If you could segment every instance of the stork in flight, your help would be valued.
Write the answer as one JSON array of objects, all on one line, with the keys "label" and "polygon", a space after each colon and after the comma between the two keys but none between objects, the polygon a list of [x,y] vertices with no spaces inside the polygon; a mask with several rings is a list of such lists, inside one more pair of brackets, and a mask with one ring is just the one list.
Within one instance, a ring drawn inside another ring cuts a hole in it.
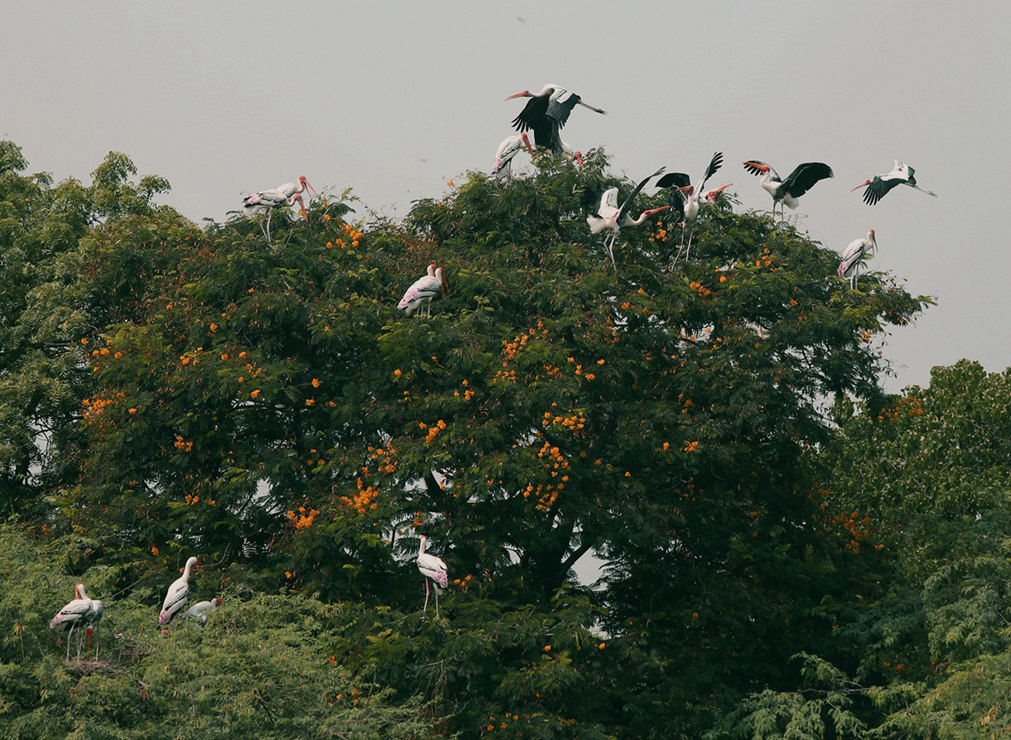
[{"label": "stork in flight", "polygon": [[[440,292],[445,295],[448,289],[448,283],[443,272],[443,268],[430,264],[427,269],[427,274],[416,281],[407,289],[397,307],[405,311],[409,317],[417,310],[419,315],[431,315],[431,303],[436,294]],[[423,311],[418,311],[424,303],[427,308],[427,314]]]},{"label": "stork in flight", "polygon": [[894,166],[890,172],[876,175],[852,189],[854,191],[862,187],[868,187],[863,196],[863,201],[869,205],[874,205],[879,201],[892,189],[896,186],[902,184],[912,187],[933,197],[937,197],[936,193],[922,188],[917,185],[913,168],[898,160],[894,160]]},{"label": "stork in flight", "polygon": [[[687,250],[685,246],[685,235],[689,227],[693,225],[698,216],[706,182],[722,165],[724,155],[720,152],[716,152],[699,181],[693,185],[689,175],[682,173],[666,173],[656,183],[657,187],[671,189],[671,208],[679,215],[674,221],[682,220],[682,241],[674,261],[684,250],[686,260],[690,250],[693,228],[689,234]],[[705,194],[705,199],[711,201],[715,199],[717,193],[733,184],[729,183],[720,188]]]},{"label": "stork in flight", "polygon": [[427,611],[427,605],[429,597],[429,578],[435,583],[435,596],[436,614],[438,618],[438,596],[441,589],[448,588],[448,569],[446,564],[441,558],[425,552],[427,539],[423,534],[420,538],[419,552],[417,556],[417,566],[424,578],[426,593],[423,611]]},{"label": "stork in flight", "polygon": [[512,180],[511,167],[511,162],[525,146],[533,157],[534,151],[526,133],[510,136],[503,140],[498,146],[492,168],[493,175],[508,182]]},{"label": "stork in flight", "polygon": [[769,165],[758,160],[748,160],[743,163],[745,168],[750,174],[761,175],[761,184],[772,196],[774,201],[773,210],[774,216],[776,204],[780,204],[782,214],[784,205],[795,210],[799,204],[798,199],[814,186],[820,180],[833,177],[834,173],[828,165],[818,162],[803,163],[797,166],[785,180],[781,179],[776,171]]},{"label": "stork in flight", "polygon": [[866,237],[854,240],[843,250],[840,263],[837,270],[839,277],[849,280],[851,290],[855,288],[861,265],[864,259],[875,251],[877,246],[874,228],[870,229]]},{"label": "stork in flight", "polygon": [[649,217],[670,207],[669,205],[643,211],[635,220],[630,215],[631,206],[636,196],[651,178],[662,174],[666,168],[662,167],[638,183],[622,203],[619,208],[618,203],[618,187],[611,187],[602,194],[599,206],[596,212],[589,215],[586,219],[590,227],[591,234],[597,234],[607,229],[611,232],[605,239],[604,245],[616,271],[616,265],[613,253],[613,246],[621,227],[640,225]]},{"label": "stork in flight", "polygon": [[537,148],[570,154],[581,163],[581,155],[561,140],[560,131],[567,121],[572,110],[577,104],[601,114],[607,114],[604,110],[589,105],[582,101],[579,95],[556,84],[549,83],[538,93],[534,94],[527,90],[508,96],[506,100],[522,97],[530,98],[522,110],[512,122],[515,129],[521,133],[529,130],[533,132]]},{"label": "stork in flight", "polygon": [[261,223],[261,228],[270,243],[270,221],[275,208],[294,205],[298,201],[301,211],[306,210],[301,195],[307,187],[311,190],[313,194],[318,194],[314,187],[307,181],[306,177],[303,175],[298,178],[298,183],[285,183],[275,188],[254,193],[246,197],[243,201],[243,207],[247,214],[267,212],[267,218],[266,229]]}]

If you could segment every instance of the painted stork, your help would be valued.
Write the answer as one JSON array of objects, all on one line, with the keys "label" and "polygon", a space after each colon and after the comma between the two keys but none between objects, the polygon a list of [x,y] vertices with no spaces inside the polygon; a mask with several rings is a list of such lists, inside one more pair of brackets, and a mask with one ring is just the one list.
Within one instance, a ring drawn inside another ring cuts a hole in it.
[{"label": "painted stork", "polygon": [[213,614],[222,603],[221,598],[217,597],[213,599],[199,602],[188,609],[181,617],[181,619],[197,619],[201,627],[205,625],[210,614]]},{"label": "painted stork", "polygon": [[526,133],[510,136],[503,140],[498,146],[492,168],[492,174],[498,178],[508,181],[512,180],[511,169],[511,162],[525,146],[533,157],[534,151]]},{"label": "painted stork", "polygon": [[301,195],[308,186],[314,195],[318,193],[302,174],[298,179],[297,183],[285,183],[274,189],[266,190],[251,194],[243,199],[243,207],[247,214],[253,214],[267,212],[267,218],[266,229],[261,223],[261,228],[270,242],[270,222],[274,209],[281,207],[289,207],[298,202],[301,210],[306,210]]},{"label": "painted stork", "polygon": [[[87,597],[83,584],[78,582],[75,586],[75,598],[62,607],[58,613],[53,617],[50,623],[50,629],[60,632],[68,629],[67,642],[67,657],[69,661],[70,639],[76,627],[85,624],[87,618],[93,607],[91,599]],[[81,652],[79,647],[78,656]],[[80,633],[78,640],[80,644]]]},{"label": "painted stork", "polygon": [[527,90],[508,96],[506,100],[522,97],[530,98],[522,110],[511,123],[518,132],[532,131],[537,148],[555,152],[564,151],[572,155],[581,162],[581,155],[567,147],[560,137],[560,131],[567,121],[572,110],[577,104],[601,114],[607,114],[604,110],[589,105],[582,101],[579,95],[556,84],[549,83],[538,93],[534,94]]},{"label": "painted stork", "polygon": [[891,171],[884,174],[878,174],[853,188],[851,192],[866,186],[867,190],[863,193],[863,201],[869,205],[874,205],[879,201],[892,189],[897,185],[904,184],[936,198],[936,193],[922,188],[917,185],[913,168],[898,160],[894,160],[894,165]]},{"label": "painted stork", "polygon": [[195,557],[191,556],[186,562],[182,576],[172,583],[168,588],[159,617],[159,625],[166,626],[182,608],[188,599],[189,591],[188,581],[193,567],[199,560]]},{"label": "painted stork", "polygon": [[436,613],[438,617],[438,596],[441,589],[448,588],[448,569],[446,563],[440,558],[425,552],[427,540],[427,536],[421,535],[419,550],[417,557],[417,566],[424,578],[426,593],[423,611],[427,611],[427,605],[429,597],[429,578],[435,583],[435,595]]},{"label": "painted stork", "polygon": [[592,235],[608,229],[611,233],[605,238],[604,245],[616,271],[616,265],[613,253],[613,246],[621,227],[633,226],[641,224],[649,217],[670,207],[670,205],[642,211],[640,215],[634,219],[630,217],[630,210],[635,197],[651,178],[662,174],[666,168],[662,167],[655,172],[638,183],[619,207],[618,202],[618,187],[613,187],[603,192],[597,211],[587,216],[587,220]]},{"label": "painted stork", "polygon": [[849,280],[851,290],[855,288],[861,264],[868,254],[873,254],[876,250],[877,246],[874,228],[870,229],[866,237],[854,240],[843,250],[840,263],[837,270],[839,277]]},{"label": "painted stork", "polygon": [[761,175],[761,186],[771,194],[774,200],[773,211],[774,216],[776,204],[780,204],[781,213],[784,205],[794,210],[799,206],[798,198],[807,192],[820,180],[833,177],[834,173],[828,165],[818,162],[803,163],[797,166],[785,180],[781,179],[776,171],[766,163],[756,160],[749,160],[742,163],[748,172],[755,175]]},{"label": "painted stork", "polygon": [[[682,239],[678,254],[684,249],[686,260],[690,249],[693,228],[689,235],[688,246],[685,250],[685,235],[689,227],[693,225],[698,216],[706,182],[722,165],[724,155],[720,152],[716,152],[699,181],[693,184],[686,173],[669,173],[662,176],[656,183],[657,187],[671,189],[671,208],[679,214],[675,221],[682,220]],[[727,184],[716,190],[705,194],[705,199],[714,200],[716,193],[731,185]]]},{"label": "painted stork", "polygon": [[[408,317],[417,311],[419,315],[431,315],[431,303],[436,294],[440,292],[445,295],[448,289],[448,283],[441,267],[430,264],[427,269],[427,274],[413,283],[407,290],[398,304],[398,308],[406,311]],[[423,303],[427,306],[427,314],[423,311],[419,311]]]}]

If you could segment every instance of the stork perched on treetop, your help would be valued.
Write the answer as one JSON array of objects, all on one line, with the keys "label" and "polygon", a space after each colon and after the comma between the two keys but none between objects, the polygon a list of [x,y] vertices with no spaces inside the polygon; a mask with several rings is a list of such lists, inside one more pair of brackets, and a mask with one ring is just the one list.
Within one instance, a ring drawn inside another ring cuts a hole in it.
[{"label": "stork perched on treetop", "polygon": [[309,183],[303,174],[298,179],[297,183],[284,183],[276,188],[257,192],[246,197],[243,201],[243,208],[248,213],[260,213],[267,210],[267,222],[265,230],[261,227],[270,242],[270,221],[275,208],[294,205],[298,201],[301,211],[306,211],[301,195],[307,187],[315,194],[317,193],[314,187]]},{"label": "stork perched on treetop", "polygon": [[781,204],[781,213],[784,205],[795,210],[799,204],[798,198],[804,194],[820,180],[833,177],[834,173],[828,165],[818,162],[803,163],[797,166],[785,180],[781,179],[776,171],[766,163],[756,160],[748,160],[743,163],[746,170],[752,174],[761,175],[761,184],[772,196],[774,201],[773,215],[777,204]]},{"label": "stork perched on treetop", "polygon": [[922,188],[917,185],[913,168],[898,160],[894,160],[894,167],[889,173],[878,174],[853,188],[854,191],[862,187],[868,187],[863,196],[864,202],[869,205],[874,205],[897,185],[904,184],[936,198],[936,193]]},{"label": "stork perched on treetop", "polygon": [[526,133],[521,134],[512,135],[503,140],[498,146],[492,168],[493,175],[508,182],[512,179],[511,170],[511,162],[525,146],[533,157],[534,151]]},{"label": "stork perched on treetop", "polygon": [[[448,289],[448,283],[443,272],[443,268],[430,264],[427,269],[427,274],[416,281],[406,290],[397,307],[402,310],[409,316],[418,311],[418,315],[431,315],[431,304],[434,297],[440,292],[445,295]],[[427,309],[427,313],[418,309],[424,305]]]},{"label": "stork perched on treetop", "polygon": [[849,280],[851,290],[855,287],[861,264],[868,254],[872,254],[877,248],[875,233],[874,229],[870,229],[865,238],[856,239],[846,246],[842,254],[840,263],[837,270],[839,277]]},{"label": "stork perched on treetop", "polygon": [[[723,154],[716,151],[699,181],[693,185],[689,176],[684,173],[669,173],[662,176],[656,183],[657,187],[671,189],[671,208],[679,214],[677,219],[682,221],[682,238],[678,254],[684,249],[686,259],[690,250],[692,231],[689,240],[687,249],[685,249],[685,233],[694,222],[698,216],[706,182],[723,164]],[[730,183],[705,195],[706,200],[713,200],[718,192],[730,186]]]},{"label": "stork perched on treetop", "polygon": [[613,253],[613,246],[621,227],[638,225],[642,223],[649,217],[670,207],[670,205],[642,211],[640,215],[634,219],[630,216],[632,204],[636,196],[650,179],[663,173],[666,168],[662,167],[655,172],[638,183],[622,203],[619,208],[618,203],[618,187],[613,187],[603,192],[598,209],[586,218],[592,235],[608,229],[611,233],[605,239],[604,245],[611,259],[615,270],[616,265]]},{"label": "stork perched on treetop", "polygon": [[185,564],[183,574],[169,586],[163,604],[159,617],[159,625],[166,626],[182,608],[188,599],[189,591],[188,581],[193,567],[198,563],[197,557],[189,557]]},{"label": "stork perched on treetop", "polygon": [[556,84],[549,83],[538,93],[534,94],[527,90],[508,96],[506,100],[522,97],[531,98],[512,122],[515,129],[520,132],[533,131],[536,147],[556,152],[566,152],[582,163],[581,154],[570,147],[561,140],[560,131],[567,121],[572,110],[577,104],[601,114],[607,114],[604,110],[589,105],[582,101],[579,95]]},{"label": "stork perched on treetop", "polygon": [[448,585],[448,568],[446,564],[441,558],[425,552],[427,539],[423,534],[420,538],[419,551],[417,557],[417,567],[424,577],[426,592],[425,602],[423,610],[427,612],[427,604],[429,596],[429,587],[428,580],[431,579],[435,584],[436,615],[438,616],[438,597],[440,588],[445,589]]}]

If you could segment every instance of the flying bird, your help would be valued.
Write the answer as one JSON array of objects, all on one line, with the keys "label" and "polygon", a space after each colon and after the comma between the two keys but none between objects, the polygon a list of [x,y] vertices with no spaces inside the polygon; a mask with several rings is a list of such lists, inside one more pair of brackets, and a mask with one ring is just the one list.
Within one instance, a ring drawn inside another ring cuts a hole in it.
[{"label": "flying bird", "polygon": [[492,168],[492,174],[498,178],[508,181],[512,180],[511,169],[511,162],[525,146],[533,157],[534,151],[526,133],[509,136],[498,145]]},{"label": "flying bird", "polygon": [[427,537],[423,534],[420,539],[419,552],[417,558],[417,566],[424,578],[426,593],[423,611],[427,611],[427,604],[429,597],[429,587],[428,580],[431,579],[435,585],[436,614],[438,617],[438,596],[441,589],[448,588],[448,569],[446,563],[438,557],[425,552]]},{"label": "flying bird", "polygon": [[640,215],[634,219],[630,217],[630,210],[636,196],[650,179],[663,173],[666,168],[662,167],[639,183],[618,207],[618,187],[613,187],[603,192],[597,211],[587,216],[587,221],[590,227],[591,234],[597,234],[607,229],[611,232],[605,239],[604,245],[616,271],[616,265],[613,253],[613,246],[621,227],[640,225],[649,217],[670,207],[670,205],[642,211]]},{"label": "flying bird", "polygon": [[172,583],[168,588],[159,617],[159,625],[166,626],[182,608],[188,599],[189,591],[188,581],[193,567],[198,562],[197,558],[191,556],[186,562],[182,576]]},{"label": "flying bird", "polygon": [[870,229],[865,238],[856,239],[847,245],[842,254],[840,263],[837,270],[839,277],[849,280],[851,289],[855,288],[861,265],[864,259],[875,251],[877,246],[874,228]]},{"label": "flying bird", "polygon": [[205,625],[210,614],[213,614],[222,603],[221,598],[217,597],[213,599],[199,602],[188,609],[181,617],[181,619],[197,619],[202,627]]},{"label": "flying bird", "polygon": [[[67,642],[67,658],[69,661],[70,639],[76,627],[84,624],[86,618],[92,608],[92,601],[87,596],[82,583],[76,583],[75,588],[75,598],[62,607],[52,619],[50,623],[50,629],[60,632],[68,629]],[[80,645],[77,653],[80,654]],[[80,644],[80,633],[78,640]]]},{"label": "flying bird", "polygon": [[833,177],[834,173],[828,165],[818,162],[803,163],[797,166],[785,180],[781,179],[776,171],[766,163],[756,160],[748,160],[743,163],[745,168],[750,174],[761,175],[761,186],[771,194],[774,200],[773,215],[777,203],[783,213],[783,205],[795,210],[799,204],[798,199],[814,186],[820,180]]},{"label": "flying bird", "polygon": [[894,160],[894,166],[890,172],[883,174],[878,174],[853,188],[851,192],[866,186],[867,190],[863,193],[863,201],[869,205],[874,205],[896,186],[902,184],[912,187],[933,197],[937,197],[936,193],[922,188],[917,185],[913,168],[898,160]]},{"label": "flying bird", "polygon": [[582,101],[579,95],[556,84],[549,83],[538,93],[534,94],[527,90],[508,96],[506,100],[522,97],[530,98],[522,110],[511,123],[518,132],[532,131],[537,147],[555,152],[564,151],[575,156],[581,163],[581,158],[560,139],[560,131],[567,121],[572,110],[577,104],[601,114],[607,114],[604,110],[589,105]]},{"label": "flying bird", "polygon": [[427,314],[419,310],[418,315],[431,315],[431,303],[436,294],[440,292],[445,295],[448,289],[448,283],[444,277],[443,268],[430,264],[427,269],[427,274],[413,283],[407,290],[398,304],[398,308],[406,311],[409,317],[425,303],[427,308]]},{"label": "flying bird", "polygon": [[730,186],[730,183],[703,195],[706,182],[722,165],[724,155],[720,152],[716,152],[699,181],[693,184],[686,173],[666,173],[656,183],[657,187],[671,189],[671,208],[678,213],[677,220],[682,220],[682,238],[678,253],[684,250],[686,259],[689,254],[693,229],[689,235],[688,246],[685,250],[685,235],[689,226],[693,225],[700,211],[701,197],[711,201],[716,198],[716,193]]},{"label": "flying bird", "polygon": [[319,194],[303,174],[298,179],[297,183],[285,183],[275,188],[254,193],[243,199],[243,207],[247,214],[267,212],[266,230],[261,223],[261,227],[270,242],[270,222],[274,209],[285,206],[289,207],[298,202],[301,210],[306,210],[301,195],[307,187],[315,194]]}]

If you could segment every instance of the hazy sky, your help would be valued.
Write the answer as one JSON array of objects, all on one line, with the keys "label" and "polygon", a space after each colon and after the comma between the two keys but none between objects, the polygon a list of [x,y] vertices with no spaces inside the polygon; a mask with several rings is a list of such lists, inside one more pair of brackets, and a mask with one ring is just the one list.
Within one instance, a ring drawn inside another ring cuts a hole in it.
[{"label": "hazy sky", "polygon": [[[339,192],[350,185],[362,200],[357,215],[403,216],[414,199],[437,196],[467,170],[489,170],[496,147],[524,102],[504,97],[551,82],[567,86],[610,115],[576,109],[562,134],[578,150],[604,145],[614,170],[637,180],[662,165],[697,175],[719,149],[727,160],[713,184],[732,181],[743,208],[768,209],[772,200],[740,163],[752,157],[771,163],[784,176],[802,161],[825,161],[837,177],[819,184],[801,200],[799,227],[825,246],[838,250],[875,227],[880,250],[873,267],[890,271],[914,294],[930,294],[939,300],[914,326],[895,331],[885,349],[897,372],[886,388],[928,383],[930,367],[968,357],[997,372],[1011,365],[1011,302],[1005,286],[1011,271],[1008,224],[1011,105],[1010,2],[848,0],[844,2],[596,2],[587,0],[495,2],[191,2],[34,2],[8,3],[0,27],[0,76],[5,90],[0,136],[21,145],[30,170],[90,182],[90,173],[111,149],[131,156],[140,173],[166,176],[174,189],[160,200],[197,222],[206,216],[223,222],[245,194],[305,176],[317,187]],[[896,157],[915,166],[919,183],[940,198],[899,187],[873,208],[849,189],[890,166]]]}]

